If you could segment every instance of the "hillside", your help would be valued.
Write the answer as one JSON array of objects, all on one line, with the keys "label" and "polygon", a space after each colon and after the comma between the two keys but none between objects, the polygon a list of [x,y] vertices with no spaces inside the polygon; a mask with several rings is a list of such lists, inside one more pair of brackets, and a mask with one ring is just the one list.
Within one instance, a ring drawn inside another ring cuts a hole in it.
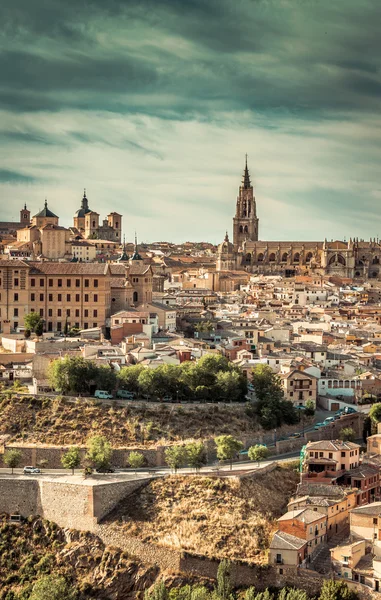
[{"label": "hillside", "polygon": [[175,576],[168,573],[161,573],[157,567],[143,565],[137,560],[116,548],[106,547],[98,537],[90,533],[58,528],[57,524],[38,518],[30,518],[19,524],[10,524],[6,515],[0,515],[0,600],[15,600],[28,598],[31,587],[40,578],[48,574],[62,575],[78,593],[78,600],[127,600],[131,598],[143,598],[144,591],[155,583],[157,579],[164,577],[167,585],[174,586],[205,583],[206,579],[186,576]]},{"label": "hillside", "polygon": [[290,496],[294,493],[298,479],[298,473],[290,468],[279,468],[253,480],[219,479],[200,477],[180,477],[174,476],[152,481],[148,486],[140,490],[119,505],[103,525],[113,528],[121,528],[127,534],[136,536],[144,541],[218,558],[242,559],[255,562],[263,562],[271,535],[276,529],[276,520],[285,510]]},{"label": "hillside", "polygon": [[177,441],[194,438],[201,439],[225,433],[236,435],[248,434],[256,429],[255,421],[247,415],[243,405],[185,406],[157,405],[114,407],[98,404],[94,401],[80,399],[73,404],[58,398],[53,400],[33,397],[20,397],[14,396],[10,399],[2,395],[0,402],[0,435],[10,435],[10,441],[57,444],[84,444],[89,436],[95,433],[101,434],[111,439],[114,447],[143,443],[154,446],[162,441]]}]

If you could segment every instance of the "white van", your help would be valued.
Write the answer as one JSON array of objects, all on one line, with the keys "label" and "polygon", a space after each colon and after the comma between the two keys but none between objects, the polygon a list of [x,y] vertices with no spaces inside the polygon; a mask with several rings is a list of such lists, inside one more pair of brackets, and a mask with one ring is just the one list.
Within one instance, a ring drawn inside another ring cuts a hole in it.
[{"label": "white van", "polygon": [[113,395],[110,393],[106,391],[102,390],[96,390],[94,396],[95,398],[102,399],[113,399]]}]

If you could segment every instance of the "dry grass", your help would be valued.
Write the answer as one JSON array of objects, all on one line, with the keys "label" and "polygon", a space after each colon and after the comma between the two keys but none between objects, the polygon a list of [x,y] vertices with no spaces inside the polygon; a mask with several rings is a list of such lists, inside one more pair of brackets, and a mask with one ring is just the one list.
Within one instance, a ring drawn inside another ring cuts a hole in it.
[{"label": "dry grass", "polygon": [[0,435],[9,435],[11,441],[54,444],[83,444],[91,434],[98,433],[104,435],[113,441],[114,448],[144,443],[153,446],[164,441],[181,441],[187,439],[205,439],[225,433],[239,435],[252,432],[255,427],[253,420],[245,414],[245,407],[241,405],[231,406],[222,405],[208,406],[190,406],[178,407],[165,405],[155,408],[149,405],[137,407],[132,405],[124,407],[111,407],[80,399],[77,403],[71,404],[59,399],[54,400],[28,397],[19,398],[15,396],[11,399],[4,398],[0,400]]},{"label": "dry grass", "polygon": [[144,541],[216,558],[242,559],[259,563],[264,561],[271,536],[276,528],[276,519],[284,512],[289,498],[295,490],[298,477],[297,473],[290,469],[278,469],[253,480],[215,479],[197,476],[193,477],[178,477],[174,476],[154,481],[147,487],[137,492],[119,505],[106,521],[115,527],[115,520],[125,532],[138,537]]}]

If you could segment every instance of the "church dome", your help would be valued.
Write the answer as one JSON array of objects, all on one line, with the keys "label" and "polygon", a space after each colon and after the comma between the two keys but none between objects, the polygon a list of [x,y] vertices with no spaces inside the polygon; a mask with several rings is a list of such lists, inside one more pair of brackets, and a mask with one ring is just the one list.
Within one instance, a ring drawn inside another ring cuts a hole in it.
[{"label": "church dome", "polygon": [[76,218],[84,218],[87,213],[91,212],[91,211],[88,204],[88,200],[86,196],[86,190],[84,190],[84,193],[81,204],[81,209],[77,210],[74,216]]},{"label": "church dome", "polygon": [[230,254],[234,253],[234,245],[229,240],[228,234],[227,231],[224,240],[218,247],[218,254]]}]

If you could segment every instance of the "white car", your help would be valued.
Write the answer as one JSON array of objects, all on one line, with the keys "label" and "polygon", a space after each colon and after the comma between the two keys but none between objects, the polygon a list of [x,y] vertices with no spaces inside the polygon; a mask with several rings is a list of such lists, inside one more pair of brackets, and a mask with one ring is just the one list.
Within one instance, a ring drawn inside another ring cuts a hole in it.
[{"label": "white car", "polygon": [[36,467],[30,466],[25,466],[23,470],[23,473],[26,474],[36,474],[41,473],[40,469]]}]

